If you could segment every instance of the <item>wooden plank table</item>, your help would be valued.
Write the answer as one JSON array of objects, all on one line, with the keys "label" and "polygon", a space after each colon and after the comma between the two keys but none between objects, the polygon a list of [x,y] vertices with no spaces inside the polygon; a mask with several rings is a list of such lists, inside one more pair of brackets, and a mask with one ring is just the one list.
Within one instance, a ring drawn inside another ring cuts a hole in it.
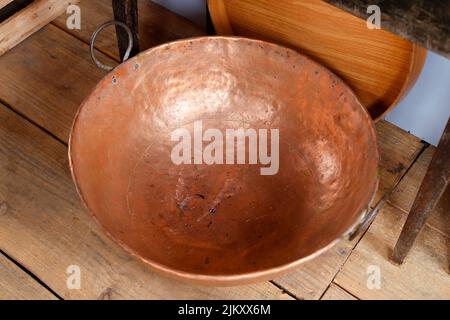
[{"label": "wooden plank table", "polygon": [[[67,140],[74,113],[84,98],[105,73],[90,62],[87,43],[94,29],[113,15],[109,0],[83,1],[79,4],[85,16],[82,30],[66,30],[64,15],[0,58],[0,147],[0,249],[9,259],[0,270],[0,282],[8,283],[7,298],[29,298],[42,294],[50,298],[77,299],[287,299],[367,298],[371,295],[359,288],[360,282],[353,281],[366,275],[366,270],[361,270],[374,254],[365,254],[363,263],[352,258],[355,252],[370,252],[372,245],[361,237],[352,241],[345,240],[318,258],[303,265],[293,272],[273,281],[238,287],[222,288],[192,286],[161,276],[127,254],[104,234],[83,207],[77,195],[69,172],[67,158]],[[381,156],[379,198],[397,182],[408,195],[414,193],[407,188],[418,179],[409,175],[425,166],[410,167],[428,153],[427,145],[391,124],[381,121],[376,125]],[[203,34],[202,30],[187,21],[148,1],[139,2],[141,10],[141,23],[148,32],[140,32],[142,50],[163,41]],[[113,30],[106,30],[97,47],[99,57],[110,63],[118,63],[118,52],[114,51],[116,38]],[[66,286],[69,265],[79,265],[81,270],[81,288],[73,291]],[[432,219],[428,228],[432,238],[441,243],[443,238],[434,228],[443,229],[439,219]],[[37,278],[53,292],[34,293],[33,289],[17,292],[25,288],[39,286]],[[422,264],[422,269],[434,270],[436,266],[427,264],[431,259],[415,262]],[[399,275],[401,283],[395,288],[405,288],[408,284],[408,277]],[[397,195],[396,204],[403,205],[404,197]],[[386,230],[378,227],[369,234],[378,234]],[[345,269],[355,276],[339,276]],[[385,294],[393,295],[398,294],[394,289]],[[436,296],[447,292],[437,291]],[[411,183],[401,183],[408,178]],[[161,24],[168,28],[161,31]],[[408,291],[409,296],[414,296],[414,292]],[[169,19],[173,22],[162,24]]]},{"label": "wooden plank table", "polygon": [[0,300],[28,300],[32,299],[39,300],[56,300],[57,297],[43,287],[19,267],[16,265],[4,255],[0,253]]}]

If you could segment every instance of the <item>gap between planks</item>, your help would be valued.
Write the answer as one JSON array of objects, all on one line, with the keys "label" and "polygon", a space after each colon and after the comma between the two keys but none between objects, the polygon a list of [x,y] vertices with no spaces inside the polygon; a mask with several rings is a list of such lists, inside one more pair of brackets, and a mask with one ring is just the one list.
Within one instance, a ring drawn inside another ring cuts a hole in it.
[{"label": "gap between planks", "polygon": [[[338,290],[342,291],[342,293],[349,296],[348,299],[344,299],[346,300],[350,300],[350,298],[353,298],[355,300],[361,300],[354,295],[338,284],[333,282],[331,282],[329,286],[327,288],[323,293],[319,300],[331,300],[328,298],[329,299],[325,299],[330,292],[330,290]],[[336,300],[338,299],[330,299],[332,300]],[[343,300],[341,299],[340,299],[339,300]]]},{"label": "gap between planks", "polygon": [[2,256],[5,258],[22,271],[28,276],[30,280],[34,282],[45,290],[46,290],[52,295],[56,298],[60,300],[65,300],[52,289],[36,275],[33,273],[28,269],[13,258],[0,248],[0,256]]},{"label": "gap between planks", "polygon": [[[67,29],[63,28],[59,25],[53,21],[50,24],[54,26],[58,29],[69,35],[75,39],[89,46],[90,44],[89,42],[85,41],[82,37],[78,36],[74,33],[69,32]],[[117,62],[117,63],[121,63],[121,60],[117,58],[117,57],[106,50],[102,50],[101,48],[96,45],[94,45],[95,50],[102,53],[103,54],[109,58]]]},{"label": "gap between planks", "polygon": [[[5,107],[18,115],[27,122],[35,126],[60,143],[68,148],[68,144],[50,131],[36,122],[32,119],[15,108],[2,99],[1,95],[0,98],[0,106],[2,105]],[[1,252],[1,247],[0,250]]]}]

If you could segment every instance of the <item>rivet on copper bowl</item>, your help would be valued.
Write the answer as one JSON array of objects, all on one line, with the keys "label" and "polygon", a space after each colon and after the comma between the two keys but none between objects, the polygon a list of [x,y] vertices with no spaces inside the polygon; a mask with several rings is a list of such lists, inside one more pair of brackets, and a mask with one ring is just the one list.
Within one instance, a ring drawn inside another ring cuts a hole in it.
[{"label": "rivet on copper bowl", "polygon": [[[359,222],[377,187],[377,170],[378,156],[375,133],[371,119],[346,84],[325,68],[293,50],[262,41],[229,37],[203,37],[170,43],[146,51],[116,68],[101,81],[80,107],[72,128],[69,155],[73,177],[83,201],[94,217],[112,238],[128,251],[163,273],[194,282],[216,285],[231,285],[272,278],[316,256],[336,243]],[[180,127],[192,132],[194,122],[202,120],[204,129],[215,128],[220,130],[246,128],[279,130],[279,172],[274,175],[260,175],[260,165],[248,164],[235,165],[175,164],[171,161],[171,150],[176,142],[171,141],[171,132]]]}]

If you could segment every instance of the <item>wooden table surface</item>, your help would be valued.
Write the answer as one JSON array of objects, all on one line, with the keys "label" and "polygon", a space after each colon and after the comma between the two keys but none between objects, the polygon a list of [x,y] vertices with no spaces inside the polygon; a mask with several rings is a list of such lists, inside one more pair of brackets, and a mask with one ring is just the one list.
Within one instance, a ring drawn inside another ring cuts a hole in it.
[{"label": "wooden table surface", "polygon": [[[443,202],[433,214],[407,263],[403,267],[392,266],[388,258],[413,199],[434,149],[411,135],[384,121],[376,124],[381,156],[379,198],[394,185],[399,184],[399,189],[362,238],[342,241],[332,249],[289,274],[273,281],[244,286],[224,288],[192,286],[156,274],[144,264],[130,256],[106,236],[92,219],[79,200],[69,172],[67,156],[67,144],[70,127],[75,113],[81,102],[105,73],[90,62],[87,43],[94,29],[113,15],[109,0],[81,1],[82,30],[68,30],[65,25],[65,14],[0,58],[0,186],[0,299],[198,299],[322,299],[415,298],[450,298],[450,279],[447,259],[450,235],[448,212],[450,207],[450,195],[446,195]],[[204,34],[202,30],[191,23],[146,0],[141,0],[140,5],[141,45],[142,49],[170,40]],[[110,28],[100,37],[98,43],[98,57],[109,63],[118,63],[114,28]],[[374,264],[380,266],[384,280],[382,290],[371,290],[366,287],[367,267]],[[80,266],[81,273],[81,287],[78,291],[67,287],[67,268],[72,265]]]}]

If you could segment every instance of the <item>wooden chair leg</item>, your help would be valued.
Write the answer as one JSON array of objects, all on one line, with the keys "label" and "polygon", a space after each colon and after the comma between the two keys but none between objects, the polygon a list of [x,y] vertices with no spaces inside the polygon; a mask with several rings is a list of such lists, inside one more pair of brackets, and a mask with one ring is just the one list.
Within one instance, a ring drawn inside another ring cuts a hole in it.
[{"label": "wooden chair leg", "polygon": [[[138,9],[137,0],[112,0],[114,15],[115,20],[121,21],[128,25],[132,32],[133,36],[133,42],[134,44],[130,56],[131,57],[139,53],[138,21]],[[118,45],[121,59],[123,58],[125,53],[128,46],[128,36],[126,32],[122,27],[116,26],[116,32],[118,41]]]},{"label": "wooden chair leg", "polygon": [[392,259],[395,263],[401,264],[404,260],[413,245],[415,240],[425,223],[427,218],[436,206],[445,190],[449,182],[450,172],[450,121],[448,121],[446,128],[433,157],[419,190],[411,210],[395,247]]}]

